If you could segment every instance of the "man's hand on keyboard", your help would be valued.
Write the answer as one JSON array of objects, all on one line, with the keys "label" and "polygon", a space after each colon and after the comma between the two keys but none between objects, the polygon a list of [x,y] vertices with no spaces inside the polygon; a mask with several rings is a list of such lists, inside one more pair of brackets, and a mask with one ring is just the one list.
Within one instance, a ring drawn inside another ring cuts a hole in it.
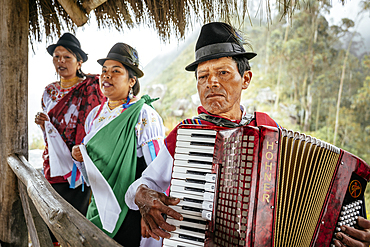
[{"label": "man's hand on keyboard", "polygon": [[159,237],[168,238],[170,237],[169,231],[174,231],[176,227],[167,223],[163,217],[162,214],[169,216],[178,220],[182,220],[183,219],[182,215],[171,208],[167,205],[176,205],[181,201],[177,198],[169,197],[163,193],[150,189],[145,185],[140,185],[137,190],[135,198],[135,202],[138,206],[143,220],[146,225],[146,228],[149,235],[155,239],[159,240]]}]

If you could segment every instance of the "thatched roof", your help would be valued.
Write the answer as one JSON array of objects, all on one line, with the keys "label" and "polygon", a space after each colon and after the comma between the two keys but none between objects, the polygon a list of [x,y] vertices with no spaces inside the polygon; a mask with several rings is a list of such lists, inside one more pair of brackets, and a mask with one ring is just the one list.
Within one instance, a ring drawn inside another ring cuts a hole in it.
[{"label": "thatched roof", "polygon": [[[46,38],[55,37],[59,37],[63,31],[72,31],[88,22],[92,15],[92,11],[95,14],[99,27],[113,27],[121,31],[124,27],[133,28],[136,24],[143,23],[157,30],[158,34],[163,40],[167,40],[171,34],[183,39],[186,29],[196,21],[206,22],[218,20],[229,22],[230,17],[235,18],[241,22],[250,15],[247,6],[248,0],[29,0],[29,14],[29,31],[31,43],[35,41],[41,41],[43,34]],[[300,0],[276,0],[282,15],[291,15],[299,5]],[[265,0],[252,0],[265,9],[268,20],[270,13],[270,6],[275,1]],[[316,0],[306,0],[302,3],[310,8],[310,2]],[[325,2],[330,0],[319,0]],[[340,0],[344,4],[344,0]]]}]

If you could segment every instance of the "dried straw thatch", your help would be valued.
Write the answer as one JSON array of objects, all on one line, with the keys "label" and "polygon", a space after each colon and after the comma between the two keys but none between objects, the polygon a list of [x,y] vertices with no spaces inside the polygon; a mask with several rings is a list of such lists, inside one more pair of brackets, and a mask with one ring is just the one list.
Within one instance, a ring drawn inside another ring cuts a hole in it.
[{"label": "dried straw thatch", "polygon": [[[179,38],[184,37],[185,31],[190,25],[196,21],[204,23],[216,20],[221,20],[229,22],[231,17],[241,22],[250,16],[247,7],[248,0],[30,0],[29,3],[29,31],[30,41],[41,41],[43,34],[46,38],[55,37],[59,37],[64,30],[72,31],[78,26],[84,25],[92,16],[91,11],[95,14],[99,27],[113,27],[121,31],[124,27],[132,28],[136,24],[143,23],[157,30],[160,37],[164,40],[168,40],[170,35],[175,35]],[[282,15],[291,15],[295,8],[299,7],[300,0],[276,0]],[[269,19],[270,13],[270,5],[275,1],[265,0],[255,0],[257,5],[263,5],[266,10],[267,19]],[[310,2],[315,0],[300,1],[306,6],[310,7]],[[326,2],[329,0],[320,0]],[[343,4],[345,0],[341,0]]]}]

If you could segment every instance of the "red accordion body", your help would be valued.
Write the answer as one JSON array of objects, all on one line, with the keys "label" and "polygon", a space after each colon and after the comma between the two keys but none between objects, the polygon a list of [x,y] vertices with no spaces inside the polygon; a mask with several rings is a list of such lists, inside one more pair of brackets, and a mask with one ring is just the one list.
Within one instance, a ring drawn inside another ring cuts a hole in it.
[{"label": "red accordion body", "polygon": [[358,216],[366,216],[364,205],[364,193],[367,182],[370,178],[370,168],[364,161],[353,155],[334,146],[309,136],[288,130],[264,126],[253,127],[247,126],[230,129],[198,125],[181,125],[178,130],[178,136],[170,194],[183,200],[173,208],[183,214],[185,220],[181,222],[167,218],[168,223],[174,224],[178,227],[169,240],[164,240],[164,246],[272,246],[277,247],[296,246],[330,246],[334,234],[341,224],[354,225]]}]

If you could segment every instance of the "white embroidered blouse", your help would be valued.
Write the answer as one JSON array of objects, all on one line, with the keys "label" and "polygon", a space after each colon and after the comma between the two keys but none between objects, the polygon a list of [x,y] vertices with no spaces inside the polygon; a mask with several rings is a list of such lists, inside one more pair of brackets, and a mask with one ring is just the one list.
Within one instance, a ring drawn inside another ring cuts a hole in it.
[{"label": "white embroidered blouse", "polygon": [[[163,141],[165,136],[165,131],[162,119],[156,111],[151,107],[146,104],[144,104],[139,115],[137,123],[135,127],[135,131],[137,139],[137,157],[142,157],[143,155],[147,165],[149,165],[156,156],[160,149],[163,145]],[[86,144],[98,131],[109,123],[115,118],[121,114],[123,107],[121,106],[117,107],[112,110],[108,107],[108,102],[105,102],[103,107],[101,111],[97,117],[96,115],[99,110],[100,106],[95,107],[89,114],[85,122],[85,132],[87,133],[84,139],[84,144]]]}]

